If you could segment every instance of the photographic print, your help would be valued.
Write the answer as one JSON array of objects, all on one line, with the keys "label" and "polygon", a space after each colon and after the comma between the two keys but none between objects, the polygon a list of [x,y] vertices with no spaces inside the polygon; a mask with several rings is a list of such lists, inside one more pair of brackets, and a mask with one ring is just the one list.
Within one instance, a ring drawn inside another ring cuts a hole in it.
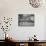
[{"label": "photographic print", "polygon": [[34,26],[34,14],[18,14],[18,26]]}]

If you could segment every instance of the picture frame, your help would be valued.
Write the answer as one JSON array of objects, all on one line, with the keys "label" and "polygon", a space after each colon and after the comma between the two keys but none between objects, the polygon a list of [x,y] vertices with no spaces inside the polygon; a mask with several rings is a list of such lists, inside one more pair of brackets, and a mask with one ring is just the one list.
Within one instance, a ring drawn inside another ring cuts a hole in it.
[{"label": "picture frame", "polygon": [[34,26],[34,14],[18,14],[18,26]]}]

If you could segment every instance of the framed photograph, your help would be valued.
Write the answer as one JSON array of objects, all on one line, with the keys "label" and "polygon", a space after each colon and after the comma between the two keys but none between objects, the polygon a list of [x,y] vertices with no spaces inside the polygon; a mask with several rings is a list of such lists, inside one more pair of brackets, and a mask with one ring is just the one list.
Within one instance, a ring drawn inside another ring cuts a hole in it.
[{"label": "framed photograph", "polygon": [[18,14],[18,26],[34,26],[34,14]]}]

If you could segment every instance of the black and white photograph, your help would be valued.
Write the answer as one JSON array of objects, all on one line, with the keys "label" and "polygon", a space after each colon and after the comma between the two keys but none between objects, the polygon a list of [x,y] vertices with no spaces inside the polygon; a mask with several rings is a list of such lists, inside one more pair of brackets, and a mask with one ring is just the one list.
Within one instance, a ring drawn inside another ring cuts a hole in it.
[{"label": "black and white photograph", "polygon": [[35,22],[34,15],[34,14],[18,14],[18,26],[34,26],[34,20]]}]

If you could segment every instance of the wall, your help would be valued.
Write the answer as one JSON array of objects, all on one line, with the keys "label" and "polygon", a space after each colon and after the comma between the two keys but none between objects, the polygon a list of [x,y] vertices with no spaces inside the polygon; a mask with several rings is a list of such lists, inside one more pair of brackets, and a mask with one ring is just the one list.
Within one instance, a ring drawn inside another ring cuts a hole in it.
[{"label": "wall", "polygon": [[[8,17],[13,17],[13,20],[12,25],[10,31],[7,32],[9,33],[18,40],[26,40],[30,38],[28,37],[32,37],[35,33],[36,34],[38,39],[41,40],[42,40],[46,39],[45,36],[46,32],[45,34],[45,18],[46,12],[45,14],[46,10],[46,6],[43,5],[43,7],[37,8],[32,8],[30,5],[28,0],[0,0],[0,18],[5,16]],[[35,26],[33,27],[19,27],[18,24],[18,14],[28,14],[26,13],[31,14],[33,14],[31,13],[35,14]],[[4,39],[4,37],[0,36],[0,39]],[[0,35],[2,35],[2,32],[4,34],[1,30],[0,33],[1,31]]]}]

